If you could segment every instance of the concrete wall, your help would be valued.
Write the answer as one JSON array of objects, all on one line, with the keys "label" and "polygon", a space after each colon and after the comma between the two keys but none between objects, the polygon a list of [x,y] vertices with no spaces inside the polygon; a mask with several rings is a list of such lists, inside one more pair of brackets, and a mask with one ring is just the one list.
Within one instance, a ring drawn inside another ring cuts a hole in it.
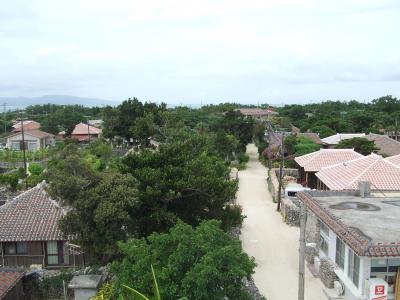
[{"label": "concrete wall", "polygon": [[[28,145],[28,150],[36,150],[41,148],[41,139],[30,135],[29,134],[25,134],[24,139],[25,141]],[[8,138],[7,141],[6,147],[10,149],[15,149],[12,145],[14,141],[18,143],[22,141],[22,133]],[[15,150],[20,150],[19,146],[18,144],[18,148]]]}]

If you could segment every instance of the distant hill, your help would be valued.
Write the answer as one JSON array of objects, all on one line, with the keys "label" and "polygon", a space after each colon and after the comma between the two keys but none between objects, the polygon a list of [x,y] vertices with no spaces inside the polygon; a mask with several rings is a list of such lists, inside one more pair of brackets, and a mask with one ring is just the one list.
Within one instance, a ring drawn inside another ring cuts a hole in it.
[{"label": "distant hill", "polygon": [[118,101],[114,101],[102,99],[92,98],[79,97],[66,95],[46,95],[38,97],[0,97],[0,107],[3,103],[7,103],[7,109],[12,110],[25,107],[31,105],[39,105],[51,103],[52,104],[63,105],[78,104],[90,107],[97,106],[103,106],[108,105],[115,106],[121,103]]}]

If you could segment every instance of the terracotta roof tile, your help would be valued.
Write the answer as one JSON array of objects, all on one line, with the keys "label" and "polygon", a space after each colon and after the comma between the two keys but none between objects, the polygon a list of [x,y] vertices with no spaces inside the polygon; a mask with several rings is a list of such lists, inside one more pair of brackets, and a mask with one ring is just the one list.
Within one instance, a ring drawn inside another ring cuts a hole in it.
[{"label": "terracotta roof tile", "polygon": [[295,158],[295,161],[302,167],[303,167],[306,172],[316,172],[321,170],[322,168],[354,159],[359,158],[364,156],[356,152],[352,149],[320,149],[320,150]]},{"label": "terracotta roof tile", "polygon": [[[37,129],[33,129],[31,130],[24,130],[24,134],[27,135],[31,135],[35,137],[42,138],[48,137],[52,137],[54,136],[50,133],[45,132]],[[16,132],[12,134],[7,137],[10,137],[22,134],[20,133],[22,132]]]},{"label": "terracotta roof tile", "polygon": [[354,190],[358,188],[358,183],[361,181],[367,181],[371,183],[371,190],[400,190],[400,167],[386,160],[381,156],[374,154],[327,167],[321,169],[316,175],[330,190]]},{"label": "terracotta roof tile", "polygon": [[89,133],[92,134],[96,135],[101,134],[102,130],[93,126],[88,125],[83,123],[78,123],[80,124],[77,124],[72,132],[72,135],[87,135],[88,133],[88,126],[89,128]]},{"label": "terracotta roof tile", "polygon": [[23,272],[11,271],[4,271],[0,270],[0,299],[4,299],[3,298],[18,282],[23,276]]},{"label": "terracotta roof tile", "polygon": [[392,163],[397,165],[400,166],[400,154],[398,155],[391,156],[386,158],[386,160],[391,162]]},{"label": "terracotta roof tile", "polygon": [[0,241],[28,241],[61,240],[65,239],[58,227],[58,221],[63,217],[63,209],[59,207],[55,201],[51,199],[45,190],[43,184],[39,185],[27,191],[0,207]]}]

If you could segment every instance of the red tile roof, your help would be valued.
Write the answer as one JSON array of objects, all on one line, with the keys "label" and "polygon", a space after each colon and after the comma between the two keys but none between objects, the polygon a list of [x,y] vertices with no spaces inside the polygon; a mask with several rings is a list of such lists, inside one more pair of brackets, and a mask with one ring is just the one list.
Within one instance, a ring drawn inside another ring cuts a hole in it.
[{"label": "red tile roof", "polygon": [[385,135],[382,135],[370,133],[365,137],[369,140],[374,142],[377,148],[379,148],[380,149],[376,152],[379,154],[385,156],[391,156],[400,154],[400,142],[396,141]]},{"label": "red tile roof", "polygon": [[80,124],[77,124],[72,132],[72,135],[88,135],[88,130],[90,134],[97,135],[101,134],[102,130],[93,126],[88,125],[83,123],[78,123]]},{"label": "red tile roof", "polygon": [[400,154],[398,155],[391,156],[386,158],[386,160],[390,161],[390,162],[399,166],[400,166]]},{"label": "red tile roof", "polygon": [[321,170],[322,168],[354,159],[359,158],[364,156],[356,152],[352,149],[320,149],[320,150],[295,158],[295,161],[302,167],[303,167],[306,172],[316,172]]},{"label": "red tile roof", "polygon": [[358,183],[362,181],[367,181],[371,183],[371,190],[400,190],[400,167],[383,158],[381,155],[371,154],[370,155],[353,160],[323,168],[315,174],[330,190],[354,190],[358,188]]},{"label": "red tile roof", "polygon": [[20,281],[23,276],[23,272],[0,270],[0,299],[3,299],[10,290]]},{"label": "red tile roof", "polygon": [[351,247],[357,255],[362,256],[378,257],[393,256],[400,256],[400,242],[372,242],[355,230],[345,224],[341,219],[334,215],[327,209],[322,206],[317,199],[316,199],[308,192],[300,192],[296,195],[304,204],[309,209],[323,222]]},{"label": "red tile roof", "polygon": [[[23,122],[24,130],[30,130],[39,129],[40,127],[40,123],[37,122],[32,120],[26,120],[24,121]],[[19,121],[12,126],[13,130],[13,132],[16,132],[21,131],[21,122]]]},{"label": "red tile roof", "polygon": [[4,242],[9,241],[35,241],[58,240],[66,240],[58,226],[58,222],[63,216],[63,210],[55,201],[50,198],[44,188],[44,184],[42,183],[16,197],[12,200],[0,207],[0,241]]},{"label": "red tile roof", "polygon": [[[45,132],[37,129],[32,129],[34,130],[24,130],[24,134],[27,135],[31,135],[35,137],[40,138],[52,137],[54,136],[50,133]],[[22,134],[20,133],[22,132],[16,132],[12,134],[7,137],[11,137]]]}]

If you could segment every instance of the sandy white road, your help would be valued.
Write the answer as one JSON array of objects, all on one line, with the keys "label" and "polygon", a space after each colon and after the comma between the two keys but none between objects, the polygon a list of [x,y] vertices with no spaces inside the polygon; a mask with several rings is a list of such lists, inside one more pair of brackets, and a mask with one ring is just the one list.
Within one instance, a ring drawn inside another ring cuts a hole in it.
[{"label": "sandy white road", "polygon": [[[243,206],[243,212],[247,216],[243,225],[241,238],[244,249],[249,255],[255,257],[257,265],[254,276],[255,282],[262,294],[269,300],[296,300],[298,287],[298,262],[299,228],[286,225],[282,220],[280,214],[276,212],[276,207],[267,188],[267,170],[258,160],[258,154],[255,146],[251,143],[247,148],[247,154],[251,157],[246,169],[239,172],[239,189],[237,197],[237,203]],[[327,297],[322,292],[323,286],[319,279],[313,278],[306,267],[305,288],[305,300],[323,300]]]}]

